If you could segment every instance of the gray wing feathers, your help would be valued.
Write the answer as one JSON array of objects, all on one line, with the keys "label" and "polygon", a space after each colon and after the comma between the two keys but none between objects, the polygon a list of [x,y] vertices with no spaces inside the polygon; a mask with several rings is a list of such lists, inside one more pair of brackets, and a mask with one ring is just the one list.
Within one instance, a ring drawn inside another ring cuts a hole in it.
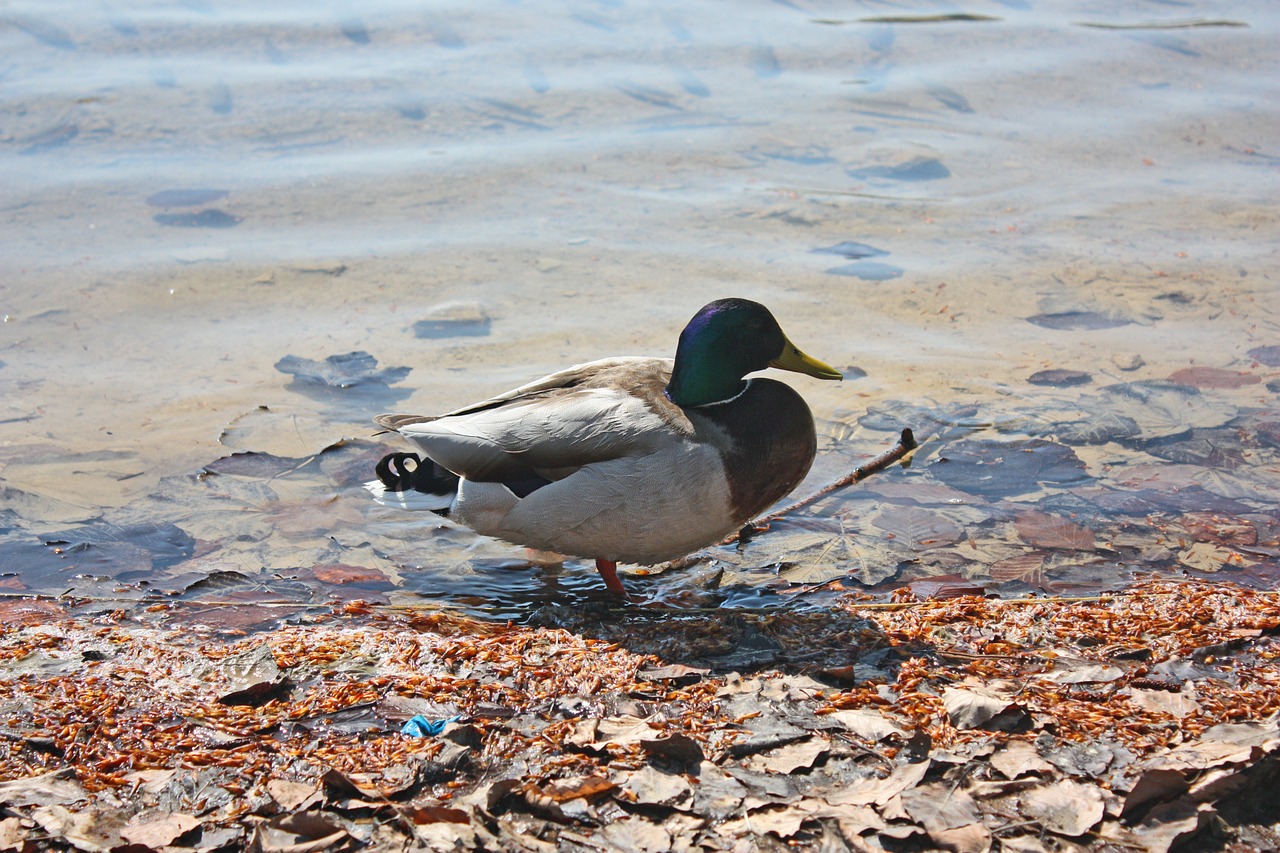
[{"label": "gray wing feathers", "polygon": [[472,480],[498,480],[532,470],[551,480],[558,480],[586,465],[647,451],[662,436],[662,422],[642,401],[622,391],[594,389],[557,395],[549,400],[529,399],[464,415],[442,417],[435,420],[401,426],[398,430],[443,467]]}]

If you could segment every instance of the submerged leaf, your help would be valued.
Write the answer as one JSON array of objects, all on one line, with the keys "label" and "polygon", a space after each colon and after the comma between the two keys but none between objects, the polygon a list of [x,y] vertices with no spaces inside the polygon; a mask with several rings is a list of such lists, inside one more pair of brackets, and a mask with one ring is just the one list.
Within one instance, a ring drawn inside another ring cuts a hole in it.
[{"label": "submerged leaf", "polygon": [[1167,378],[1172,382],[1204,389],[1231,389],[1261,383],[1261,377],[1252,374],[1204,366],[1197,366],[1180,369]]},{"label": "submerged leaf", "polygon": [[1099,390],[1101,394],[1084,396],[1079,401],[1080,407],[1098,416],[1113,414],[1127,417],[1137,424],[1144,439],[1153,439],[1176,435],[1194,428],[1210,428],[1223,425],[1236,415],[1235,407],[1220,401],[1209,402],[1194,387],[1161,380],[1148,380],[1107,386]]},{"label": "submerged leaf", "polygon": [[1095,547],[1095,538],[1092,531],[1065,518],[1036,511],[1030,511],[1018,515],[1015,525],[1019,535],[1025,542],[1040,547],[1054,549],[1091,550]]},{"label": "submerged leaf", "polygon": [[1130,324],[1131,320],[1116,316],[1092,311],[1067,311],[1055,313],[1040,314],[1025,318],[1029,322],[1047,328],[1058,330],[1097,330],[1114,328]]},{"label": "submerged leaf", "polygon": [[1264,365],[1272,367],[1280,367],[1280,345],[1268,345],[1254,348],[1248,351],[1248,355]]},{"label": "submerged leaf", "polygon": [[988,440],[961,441],[950,446],[928,469],[931,475],[951,487],[988,497],[1008,497],[1035,491],[1043,484],[1064,485],[1080,483],[1088,478],[1084,463],[1069,447],[1040,439],[1032,439],[1018,442],[1000,442]]},{"label": "submerged leaf", "polygon": [[213,228],[218,229],[234,227],[242,222],[244,218],[216,209],[207,209],[194,213],[158,214],[153,217],[154,221],[163,226],[194,228]]},{"label": "submerged leaf", "polygon": [[813,253],[833,254],[854,260],[890,254],[886,251],[863,243],[852,241],[845,241],[834,245],[809,250]]},{"label": "submerged leaf", "polygon": [[1040,371],[1027,378],[1027,382],[1031,384],[1058,387],[1067,387],[1085,384],[1092,382],[1092,376],[1084,371],[1065,369],[1049,369]]},{"label": "submerged leaf", "polygon": [[937,158],[918,157],[892,166],[869,166],[845,170],[852,177],[864,180],[885,180],[905,182],[914,182],[944,179],[950,177],[951,171]]},{"label": "submerged leaf", "polygon": [[294,382],[300,385],[315,385],[343,389],[369,384],[384,385],[401,381],[412,369],[408,367],[402,367],[377,369],[377,359],[365,351],[354,351],[349,353],[330,355],[322,362],[291,355],[286,355],[275,364],[277,371],[294,376]]},{"label": "submerged leaf", "polygon": [[1114,441],[1120,442],[1137,437],[1143,432],[1135,420],[1129,417],[1112,412],[1106,412],[1086,421],[1065,424],[1057,428],[1058,439],[1065,444],[1076,446],[1081,445],[1096,445]]}]

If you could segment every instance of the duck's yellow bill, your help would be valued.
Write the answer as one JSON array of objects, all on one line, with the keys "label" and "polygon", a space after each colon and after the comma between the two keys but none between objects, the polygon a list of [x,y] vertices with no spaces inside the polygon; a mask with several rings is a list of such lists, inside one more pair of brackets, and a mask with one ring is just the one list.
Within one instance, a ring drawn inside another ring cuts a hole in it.
[{"label": "duck's yellow bill", "polygon": [[782,354],[770,362],[770,366],[780,369],[803,373],[817,378],[838,380],[843,378],[842,374],[827,364],[806,354],[788,340],[784,338],[784,348]]}]

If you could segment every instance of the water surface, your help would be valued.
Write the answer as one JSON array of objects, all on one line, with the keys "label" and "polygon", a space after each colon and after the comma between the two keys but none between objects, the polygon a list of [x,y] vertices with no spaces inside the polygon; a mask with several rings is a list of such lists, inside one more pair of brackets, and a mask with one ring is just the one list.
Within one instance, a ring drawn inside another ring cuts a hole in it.
[{"label": "water surface", "polygon": [[1013,593],[1094,590],[1146,574],[1225,572],[1252,583],[1274,584],[1278,533],[1280,302],[1277,297],[1276,11],[1274,4],[1193,2],[753,3],[537,3],[55,2],[8,2],[0,12],[0,226],[5,236],[0,295],[0,551],[6,592],[318,602],[335,597],[455,605],[507,618],[599,596],[600,583],[586,564],[532,565],[524,551],[371,505],[359,485],[384,447],[367,420],[380,410],[444,411],[571,363],[614,354],[669,354],[681,325],[707,300],[733,294],[768,303],[796,342],[854,377],[839,385],[792,378],[819,418],[822,453],[804,493],[886,448],[904,425],[926,442],[909,467],[883,473],[711,562],[630,582],[648,598],[681,606],[821,605],[829,595],[932,579]]}]

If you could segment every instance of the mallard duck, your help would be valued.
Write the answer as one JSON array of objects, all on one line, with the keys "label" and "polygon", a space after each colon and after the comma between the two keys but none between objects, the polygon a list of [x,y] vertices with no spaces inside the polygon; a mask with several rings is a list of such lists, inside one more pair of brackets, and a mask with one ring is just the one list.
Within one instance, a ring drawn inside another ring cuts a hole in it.
[{"label": "mallard duck", "polygon": [[767,307],[746,299],[721,299],[704,306],[681,332],[675,358],[615,357],[574,366],[492,398],[440,416],[383,414],[374,422],[409,439],[423,454],[394,453],[382,458],[368,487],[378,501],[392,507],[433,511],[482,534],[527,547],[592,559],[610,591],[625,594],[616,563],[650,565],[682,556],[719,541],[791,491],[806,476],[816,453],[814,422],[805,401],[788,384],[746,375],[772,366],[824,379],[843,378],[834,368],[807,355],[788,340]]}]

